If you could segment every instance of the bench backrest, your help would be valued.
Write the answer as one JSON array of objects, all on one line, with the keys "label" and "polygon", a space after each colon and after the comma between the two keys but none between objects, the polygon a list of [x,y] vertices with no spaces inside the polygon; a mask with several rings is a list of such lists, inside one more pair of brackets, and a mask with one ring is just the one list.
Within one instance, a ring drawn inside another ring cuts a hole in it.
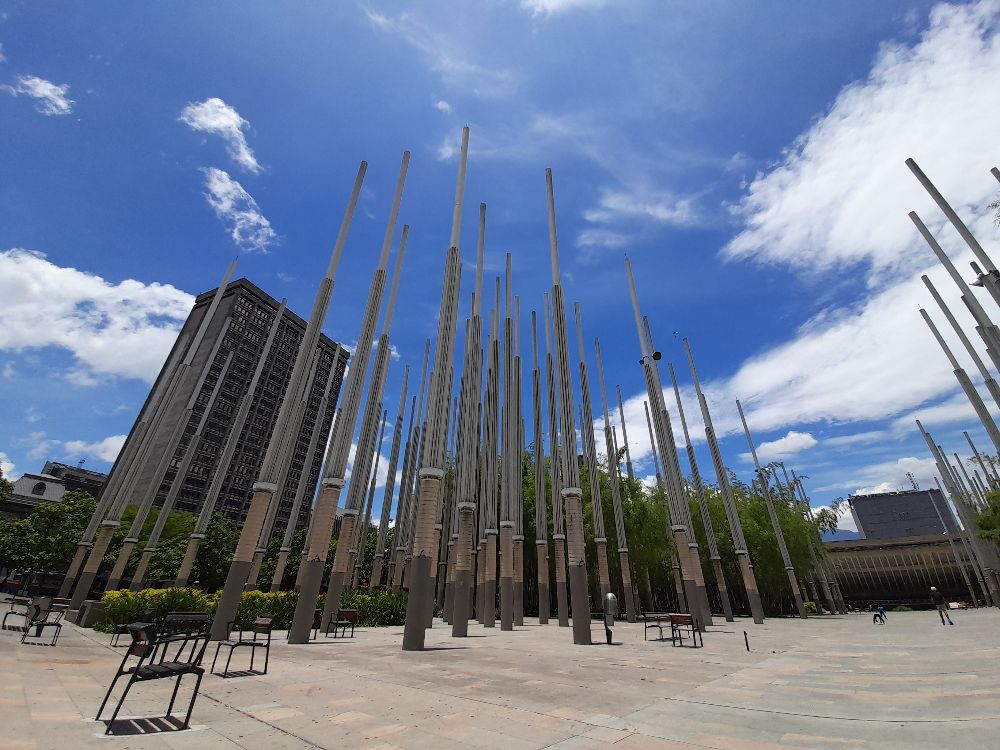
[{"label": "bench backrest", "polygon": [[252,627],[252,631],[256,634],[270,634],[273,626],[273,618],[263,617],[256,618]]},{"label": "bench backrest", "polygon": [[670,617],[672,623],[680,625],[693,625],[694,621],[693,616],[689,614],[671,614]]},{"label": "bench backrest", "polygon": [[353,609],[338,610],[337,620],[343,622],[356,623],[358,618],[358,610]]}]

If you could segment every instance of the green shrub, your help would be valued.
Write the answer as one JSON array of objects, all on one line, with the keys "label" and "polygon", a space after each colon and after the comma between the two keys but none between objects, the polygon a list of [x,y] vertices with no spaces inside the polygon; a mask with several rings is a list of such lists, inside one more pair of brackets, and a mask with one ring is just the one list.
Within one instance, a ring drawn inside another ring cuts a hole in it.
[{"label": "green shrub", "polygon": [[345,591],[341,598],[341,609],[358,609],[358,626],[375,627],[396,626],[405,624],[406,610],[406,598],[386,590],[378,590],[373,592],[355,591]]},{"label": "green shrub", "polygon": [[193,611],[214,613],[218,597],[206,595],[201,590],[190,588],[172,587],[164,589],[144,589],[139,591],[119,590],[105,592],[102,601],[105,608],[105,619],[94,628],[104,632],[110,632],[116,624],[139,621],[146,611],[151,611],[154,622],[160,622],[168,612],[179,611],[189,612]]},{"label": "green shrub", "polygon": [[807,601],[803,603],[805,609],[808,614],[818,614],[818,609],[816,603],[812,601]]},{"label": "green shrub", "polygon": [[[94,628],[103,632],[111,632],[115,624],[139,621],[147,611],[151,611],[154,622],[159,622],[170,612],[206,612],[214,616],[220,593],[208,595],[198,589],[172,587],[164,589],[145,589],[140,591],[118,590],[106,592],[102,599],[105,609],[105,619]],[[379,590],[374,592],[346,591],[341,596],[341,609],[358,609],[358,625],[372,627],[403,625],[405,621],[406,599],[387,590]],[[290,626],[299,595],[294,591],[276,592],[249,591],[243,593],[235,618],[237,626],[248,627],[259,617],[273,617],[275,629],[286,629]],[[326,598],[320,595],[316,607],[323,608]]]},{"label": "green shrub", "polygon": [[901,605],[894,607],[892,611],[897,612],[910,612],[914,610],[906,605]]}]

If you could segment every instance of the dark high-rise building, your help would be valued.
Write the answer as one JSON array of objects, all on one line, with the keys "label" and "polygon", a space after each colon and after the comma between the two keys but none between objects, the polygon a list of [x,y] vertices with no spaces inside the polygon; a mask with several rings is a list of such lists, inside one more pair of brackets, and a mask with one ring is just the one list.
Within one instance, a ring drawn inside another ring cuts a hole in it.
[{"label": "dark high-rise building", "polygon": [[849,505],[858,529],[859,536],[863,539],[892,539],[945,533],[938,512],[944,520],[948,532],[953,534],[957,532],[950,509],[942,495],[937,489],[924,490],[905,490],[848,497]]},{"label": "dark high-rise building", "polygon": [[[228,519],[242,523],[248,506],[251,485],[257,478],[306,326],[304,319],[285,309],[253,396],[253,401],[228,468],[217,466],[240,407],[259,361],[264,357],[269,332],[279,309],[279,302],[244,278],[229,283],[192,361],[193,375],[167,395],[161,420],[147,436],[150,448],[128,502],[138,503],[150,493],[156,493],[155,506],[163,504],[206,407],[218,385],[212,408],[177,497],[175,509],[199,514],[216,471],[225,470],[225,478],[214,510]],[[316,486],[349,352],[325,336],[320,337],[315,358],[315,371],[277,512],[278,525],[285,526],[300,481],[306,483],[304,499],[295,525],[307,524],[312,495]],[[185,356],[215,294],[215,289],[199,295],[166,361],[175,363]],[[202,383],[180,440],[161,483],[156,482],[157,467],[187,409],[197,383]],[[332,377],[326,411],[318,413],[328,377]],[[314,430],[321,432],[311,455],[306,455]],[[166,363],[153,388],[169,375]],[[230,350],[234,355],[223,375],[223,370]]]}]

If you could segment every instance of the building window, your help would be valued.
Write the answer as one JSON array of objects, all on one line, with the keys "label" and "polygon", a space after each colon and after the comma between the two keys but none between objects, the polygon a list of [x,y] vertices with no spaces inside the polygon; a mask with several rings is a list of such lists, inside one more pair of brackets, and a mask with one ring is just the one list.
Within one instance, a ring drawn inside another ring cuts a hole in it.
[{"label": "building window", "polygon": [[44,495],[46,490],[46,484],[43,482],[37,482],[32,488],[32,494],[37,495]]}]

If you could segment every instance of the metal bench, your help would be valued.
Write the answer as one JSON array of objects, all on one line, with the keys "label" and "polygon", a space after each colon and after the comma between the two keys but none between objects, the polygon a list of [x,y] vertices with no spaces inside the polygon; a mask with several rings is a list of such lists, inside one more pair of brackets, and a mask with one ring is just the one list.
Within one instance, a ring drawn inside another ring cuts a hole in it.
[{"label": "metal bench", "polygon": [[63,618],[67,605],[62,603],[57,603],[50,597],[40,597],[35,599],[29,607],[25,615],[25,623],[20,642],[24,644],[29,636],[36,639],[41,637],[46,627],[54,630],[51,641],[46,645],[55,646],[61,631]]},{"label": "metal bench", "polygon": [[32,597],[22,596],[14,596],[10,599],[8,611],[4,615],[0,628],[4,630],[12,630],[19,631],[23,630],[23,625],[15,625],[7,626],[7,619],[13,615],[22,618],[22,620],[26,619],[28,610],[33,602]]},{"label": "metal bench", "polygon": [[[96,717],[99,722],[117,681],[127,675],[129,680],[107,724],[106,734],[111,735],[115,720],[131,687],[136,683],[169,678],[177,678],[165,716],[170,717],[181,681],[185,675],[192,674],[196,676],[196,681],[189,705],[181,727],[187,729],[204,672],[201,662],[208,643],[211,621],[205,613],[172,613],[167,615],[160,627],[147,623],[135,623],[128,627],[132,641],[103,699]],[[127,664],[132,657],[138,659],[133,664]]]},{"label": "metal bench", "polygon": [[659,640],[663,640],[663,626],[671,624],[671,616],[669,613],[657,612],[641,612],[640,616],[644,624],[644,640],[647,640],[648,634],[648,630],[655,627],[659,633]]},{"label": "metal bench", "polygon": [[683,636],[686,631],[691,635],[692,644],[694,648],[703,647],[703,640],[698,625],[698,621],[693,615],[689,614],[678,613],[670,615],[671,639],[673,646],[679,645],[683,646]]},{"label": "metal bench", "polygon": [[[267,674],[273,622],[273,618],[257,618],[249,630],[253,638],[245,638],[243,628],[238,629],[236,638],[231,638],[218,642],[210,673],[215,673],[215,667],[221,647],[229,647],[229,653],[224,670],[220,675],[226,678],[229,674],[229,666],[235,649],[241,647],[247,647],[251,649],[250,672],[254,672],[254,661],[256,652],[258,648],[264,649],[264,665],[263,674]],[[233,623],[230,623],[231,631]]]},{"label": "metal bench", "polygon": [[343,610],[338,610],[337,616],[329,621],[326,628],[325,635],[329,637],[331,629],[333,630],[333,637],[337,638],[337,631],[341,629],[342,637],[347,637],[347,627],[350,626],[351,632],[351,636],[353,639],[354,631],[358,617],[358,610],[354,609],[347,609]]}]

